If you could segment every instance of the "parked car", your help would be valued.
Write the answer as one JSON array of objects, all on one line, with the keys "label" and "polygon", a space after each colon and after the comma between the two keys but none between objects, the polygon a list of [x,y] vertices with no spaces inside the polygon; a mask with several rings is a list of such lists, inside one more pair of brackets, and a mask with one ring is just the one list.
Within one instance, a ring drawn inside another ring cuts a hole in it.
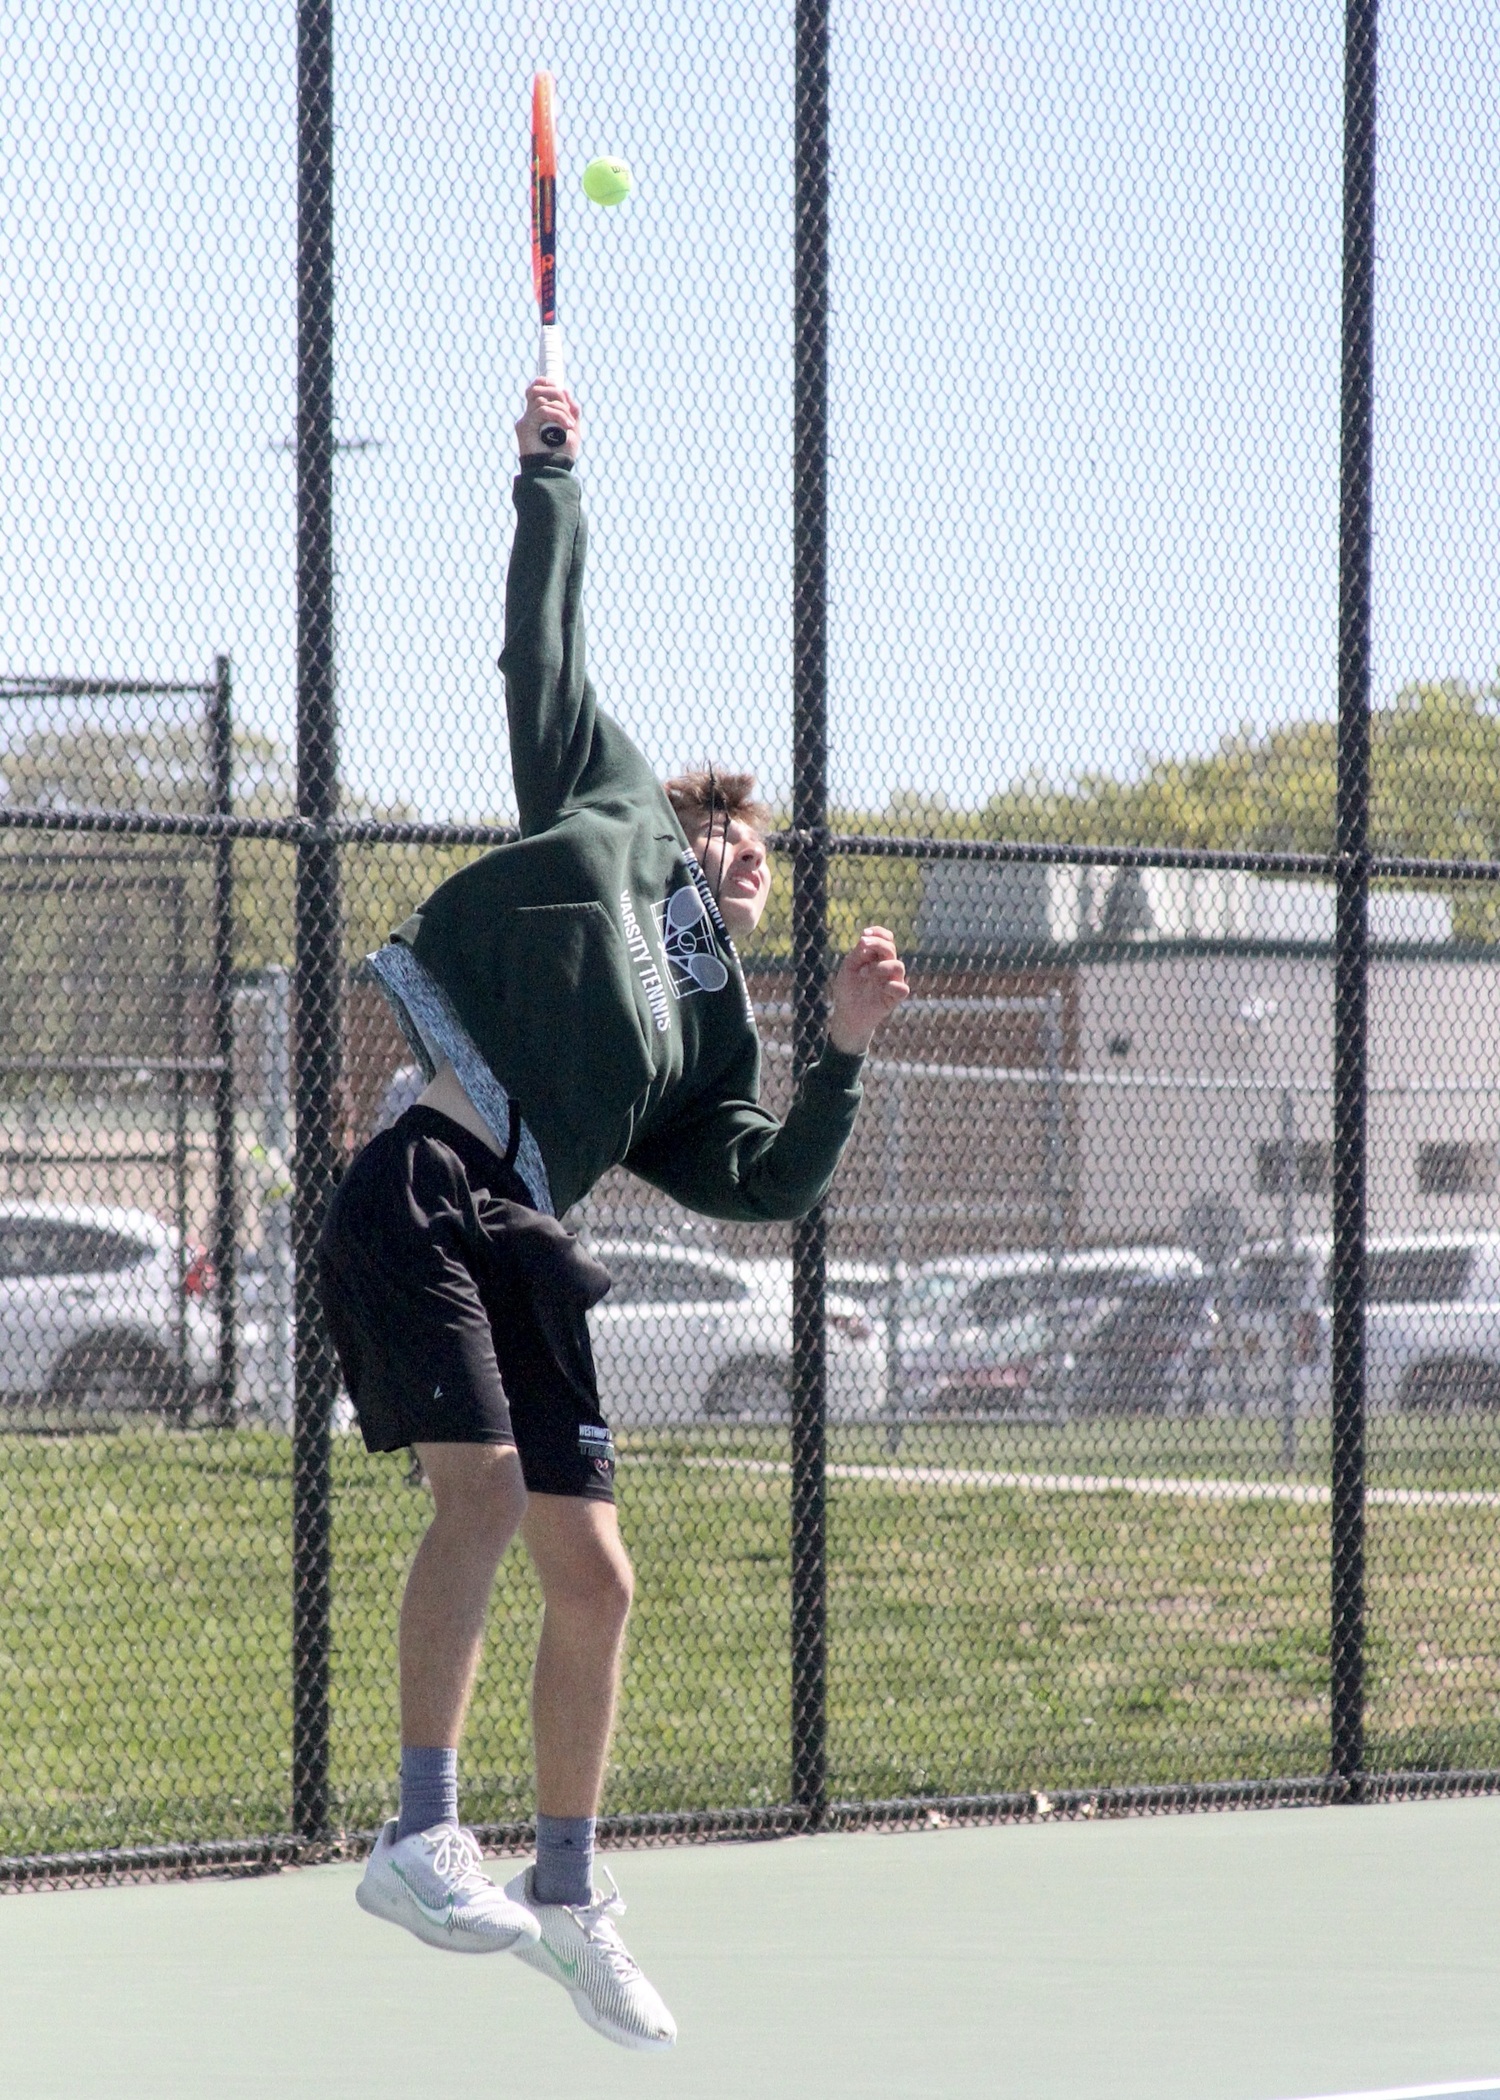
[{"label": "parked car", "polygon": [[[614,1279],[610,1293],[589,1316],[603,1412],[618,1427],[647,1427],[696,1421],[782,1421],[788,1414],[791,1364],[791,1266],[787,1260],[738,1261],[700,1249],[644,1243],[604,1242],[591,1248]],[[862,1303],[835,1293],[827,1302],[829,1415],[848,1420],[877,1412],[883,1399],[883,1357],[875,1322]]]},{"label": "parked car", "polygon": [[1215,1371],[1214,1399],[1223,1408],[1235,1413],[1263,1414],[1281,1412],[1287,1405],[1289,1380],[1292,1412],[1300,1416],[1327,1402],[1327,1309],[1322,1296],[1326,1257],[1305,1241],[1295,1244],[1289,1261],[1284,1246],[1270,1242],[1249,1245],[1231,1266],[1226,1282],[1222,1342]]},{"label": "parked car", "polygon": [[183,1420],[208,1393],[217,1370],[218,1324],[212,1300],[214,1276],[205,1256],[195,1253],[181,1269],[176,1231],[145,1210],[8,1202],[0,1207],[0,1419],[24,1417],[51,1428],[98,1427],[143,1414]]},{"label": "parked car", "polygon": [[[1369,1407],[1445,1413],[1468,1408],[1500,1409],[1500,1232],[1457,1232],[1373,1237],[1367,1244],[1366,1376]],[[1330,1370],[1329,1236],[1317,1234],[1293,1244],[1291,1284],[1283,1290],[1287,1258],[1279,1244],[1266,1243],[1247,1249],[1237,1266],[1241,1281],[1233,1315],[1236,1357],[1252,1393],[1282,1389],[1285,1321],[1291,1313],[1299,1411],[1328,1403]]]},{"label": "parked car", "polygon": [[1071,1251],[1055,1260],[1047,1253],[1020,1253],[928,1263],[914,1273],[903,1290],[899,1355],[902,1398],[905,1409],[929,1415],[973,1415],[1057,1421],[1079,1413],[1185,1412],[1199,1402],[1214,1332],[1211,1280],[1201,1260],[1187,1249],[1170,1247]]},{"label": "parked car", "polygon": [[1183,1414],[1200,1411],[1206,1397],[1206,1382],[1216,1346],[1218,1319],[1207,1276],[1192,1274],[1129,1277],[1118,1298],[1101,1306],[1075,1337],[1058,1395],[1073,1415],[1140,1414]]}]

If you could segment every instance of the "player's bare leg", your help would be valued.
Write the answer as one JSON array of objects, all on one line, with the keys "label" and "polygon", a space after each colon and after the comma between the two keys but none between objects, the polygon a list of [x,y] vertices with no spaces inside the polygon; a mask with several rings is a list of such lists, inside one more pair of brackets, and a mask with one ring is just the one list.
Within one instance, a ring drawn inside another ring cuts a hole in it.
[{"label": "player's bare leg", "polygon": [[[533,1715],[538,1788],[539,1864],[508,1884],[506,1895],[529,1908],[538,1922],[540,1940],[517,1945],[522,1958],[567,1989],[582,2019],[607,2038],[635,2050],[671,2048],[677,2029],[667,2008],[625,1948],[614,1921],[624,1907],[613,1884],[596,1896],[592,1884],[592,1832],[603,1785],[618,1688],[620,1660],[632,1593],[632,1575],[612,1504],[537,1494],[529,1502],[521,1532],[544,1591],[544,1619],[533,1690]],[[536,1879],[543,1870],[559,1877],[557,1891]]]},{"label": "player's bare leg", "polygon": [[434,1516],[411,1567],[401,1611],[402,1815],[383,1830],[358,1891],[361,1906],[439,1947],[464,1952],[504,1951],[535,1938],[540,1928],[524,1907],[501,1893],[482,1872],[478,1844],[457,1820],[456,1756],[482,1647],[484,1622],[495,1573],[526,1509],[526,1494],[517,1450],[511,1445],[421,1444],[417,1451],[434,1497]]},{"label": "player's bare leg", "polygon": [[530,1499],[520,1530],[543,1591],[545,1609],[536,1663],[532,1700],[539,1814],[557,1818],[593,1818],[598,1812],[613,1726],[625,1629],[633,1595],[633,1576],[613,1505],[579,1498],[539,1494]]},{"label": "player's bare leg", "polygon": [[402,1744],[458,1747],[481,1653],[486,1612],[499,1562],[523,1520],[527,1499],[518,1452],[513,1445],[423,1444],[416,1448],[434,1499],[434,1515],[411,1566],[401,1609],[399,1642]]}]

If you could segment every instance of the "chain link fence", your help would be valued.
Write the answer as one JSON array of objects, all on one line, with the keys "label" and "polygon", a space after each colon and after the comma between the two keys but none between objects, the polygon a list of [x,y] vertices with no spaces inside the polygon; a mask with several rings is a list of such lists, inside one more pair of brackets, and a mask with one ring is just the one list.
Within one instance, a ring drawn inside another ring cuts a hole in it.
[{"label": "chain link fence", "polygon": [[[539,63],[560,78],[562,313],[585,430],[589,644],[601,701],[658,767],[753,765],[775,812],[775,895],[743,959],[763,1038],[765,1099],[781,1109],[821,1041],[828,969],[867,922],[895,931],[913,995],[875,1042],[857,1131],[826,1205],[793,1227],[714,1225],[615,1169],[570,1216],[615,1277],[591,1324],[639,1592],[606,1814],[616,1835],[689,1834],[1488,1787],[1500,1779],[1500,1052],[1500,766],[1494,216],[1500,193],[1497,28],[1483,10],[1392,5],[1373,3],[1196,9],[851,0],[710,6],[144,5],[110,23],[46,5],[20,23],[4,90],[10,135],[0,750],[0,1509],[6,1541],[0,1675],[0,1880],[12,1885],[292,1855],[367,1835],[394,1805],[398,1591],[431,1504],[412,1466],[365,1454],[322,1326],[311,1251],[339,1173],[422,1083],[360,961],[460,865],[516,836],[498,655],[516,410],[535,353],[525,250],[525,86]],[[540,1601],[519,1553],[503,1566],[463,1761],[466,1818],[514,1835],[532,1811],[526,1690]],[[576,178],[599,152],[626,154],[639,187],[618,213],[585,204]]]}]

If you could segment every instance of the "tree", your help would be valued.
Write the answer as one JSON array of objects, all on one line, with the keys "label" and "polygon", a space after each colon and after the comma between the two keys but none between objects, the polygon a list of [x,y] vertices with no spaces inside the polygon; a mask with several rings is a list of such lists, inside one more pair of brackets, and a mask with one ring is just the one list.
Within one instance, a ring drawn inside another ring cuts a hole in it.
[{"label": "tree", "polygon": [[[1333,850],[1337,735],[1331,721],[1302,721],[1257,734],[1240,730],[1202,759],[1157,759],[1134,781],[1087,773],[1068,789],[1024,781],[989,799],[979,819],[987,837],[1041,842],[1326,853]],[[1371,716],[1371,845],[1378,855],[1488,861],[1500,858],[1500,687],[1455,680],[1413,683]],[[1500,937],[1500,902],[1488,884],[1450,885],[1458,934],[1485,941]]]},{"label": "tree", "polygon": [[[119,809],[162,814],[202,813],[210,794],[203,726],[194,722],[121,728],[90,725],[65,731],[41,730],[22,736],[0,754],[4,801],[57,811]],[[48,856],[71,865],[54,877],[54,890],[70,899],[63,915],[77,917],[79,897],[95,894],[105,863],[121,869],[120,895],[153,859],[182,872],[189,898],[189,969],[206,971],[213,847],[195,839],[72,833],[48,841]],[[418,907],[425,895],[479,849],[375,845],[348,847],[342,857],[346,951],[352,961],[375,946]],[[292,964],[294,943],[295,847],[281,841],[248,839],[234,844],[235,965],[242,970]],[[294,766],[288,753],[272,738],[237,728],[234,738],[234,814],[262,819],[290,816],[296,808]],[[131,966],[130,905],[109,917],[118,976],[150,977],[162,939],[136,922]],[[345,816],[395,822],[411,820],[412,810],[346,797]],[[0,854],[36,854],[36,833],[0,833]],[[57,931],[44,911],[35,924],[44,947]],[[92,860],[100,864],[91,874],[70,864]]]}]

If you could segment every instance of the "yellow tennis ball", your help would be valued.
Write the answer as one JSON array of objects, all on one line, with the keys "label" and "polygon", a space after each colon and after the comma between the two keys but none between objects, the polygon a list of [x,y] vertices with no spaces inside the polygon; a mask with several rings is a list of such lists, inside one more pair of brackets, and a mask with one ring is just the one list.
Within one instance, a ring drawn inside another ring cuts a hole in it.
[{"label": "yellow tennis ball", "polygon": [[602,206],[616,206],[632,192],[633,180],[629,167],[623,159],[605,156],[592,159],[585,169],[582,178],[583,189],[590,200]]}]

